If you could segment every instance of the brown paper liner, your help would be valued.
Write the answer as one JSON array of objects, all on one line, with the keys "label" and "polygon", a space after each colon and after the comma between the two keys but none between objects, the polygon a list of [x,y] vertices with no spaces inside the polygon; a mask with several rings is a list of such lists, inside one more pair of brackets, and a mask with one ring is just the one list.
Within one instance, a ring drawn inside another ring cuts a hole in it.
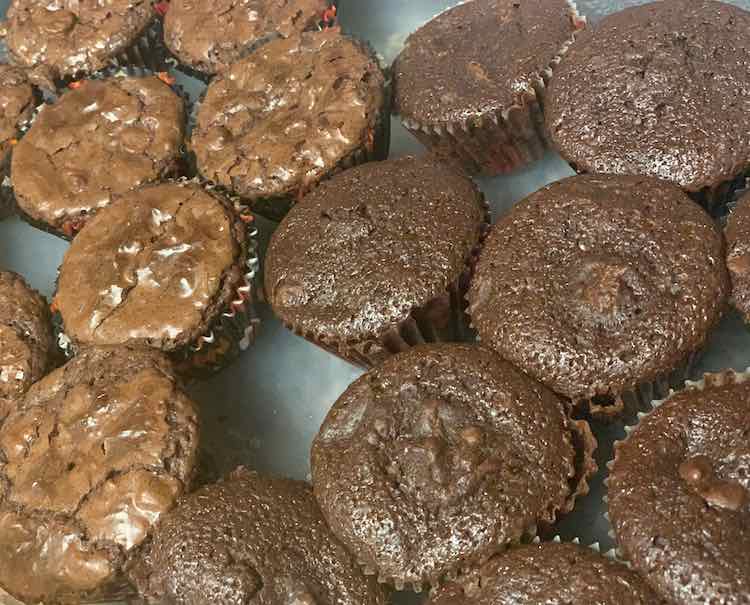
[{"label": "brown paper liner", "polygon": [[468,257],[464,271],[447,286],[444,293],[421,306],[412,310],[405,319],[385,329],[380,334],[359,342],[346,342],[331,338],[321,338],[292,324],[283,322],[287,329],[323,349],[353,364],[366,369],[376,365],[392,355],[406,351],[415,346],[426,343],[464,341],[469,339],[470,333],[466,311],[467,304],[465,298],[471,276],[474,271],[478,256],[491,223],[489,207],[483,195],[477,190],[485,214],[483,220],[478,241]]},{"label": "brown paper liner", "polygon": [[467,119],[462,122],[434,124],[424,124],[411,117],[402,116],[402,123],[418,140],[440,158],[452,163],[459,163],[469,174],[490,176],[512,172],[532,162],[542,158],[549,146],[548,139],[544,125],[543,108],[543,97],[554,70],[586,24],[585,17],[580,16],[574,3],[570,2],[571,20],[575,29],[570,38],[563,46],[547,68],[537,76],[531,90],[526,91],[519,103],[499,111],[489,111],[480,116]]},{"label": "brown paper liner", "polygon": [[655,399],[666,397],[672,389],[679,388],[690,376],[693,369],[701,356],[702,351],[691,352],[675,369],[660,374],[654,380],[641,383],[626,389],[614,395],[602,395],[587,399],[581,399],[574,402],[574,406],[578,411],[589,414],[595,419],[606,422],[611,422],[623,418],[628,419],[633,417],[640,412],[648,410]]}]

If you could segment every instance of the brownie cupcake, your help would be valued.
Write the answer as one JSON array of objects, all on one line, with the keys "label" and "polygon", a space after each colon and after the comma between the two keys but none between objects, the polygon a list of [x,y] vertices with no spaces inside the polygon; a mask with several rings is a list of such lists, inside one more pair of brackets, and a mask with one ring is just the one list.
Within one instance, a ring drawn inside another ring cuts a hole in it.
[{"label": "brownie cupcake", "polygon": [[653,592],[643,578],[623,564],[601,555],[593,549],[570,543],[549,542],[518,547],[492,559],[479,570],[477,583],[449,584],[431,594],[428,605],[527,605],[580,603],[602,605],[660,605],[664,602]]},{"label": "brownie cupcake", "polygon": [[299,603],[321,605],[383,605],[387,601],[385,592],[375,581],[364,576],[354,560],[326,526],[309,485],[298,481],[269,478],[239,468],[224,481],[204,487],[185,499],[160,523],[144,553],[129,575],[142,594],[152,600],[179,605],[204,603],[237,604],[254,602],[265,603]]},{"label": "brownie cupcake", "polygon": [[371,164],[349,170],[320,185],[289,213],[271,238],[265,261],[265,293],[275,313],[289,329],[341,357],[364,366],[373,365],[388,356],[422,342],[461,338],[464,315],[463,297],[470,266],[489,219],[482,195],[470,179],[453,172],[433,159],[409,157]]},{"label": "brownie cupcake", "polygon": [[54,88],[56,82],[95,72],[113,63],[133,63],[151,67],[153,36],[147,32],[156,17],[150,2],[142,0],[108,0],[104,2],[73,2],[61,0],[11,0],[1,32],[7,46],[10,59],[13,64],[33,72],[46,86]]},{"label": "brownie cupcake", "polygon": [[723,313],[729,287],[721,234],[709,216],[675,185],[646,177],[603,175],[573,177],[553,184],[529,196],[498,221],[487,238],[469,294],[469,313],[482,341],[525,372],[583,408],[601,416],[644,409],[655,396],[664,396],[670,385],[683,380],[692,360]]},{"label": "brownie cupcake", "polygon": [[609,514],[622,553],[667,601],[687,605],[714,603],[738,605],[750,602],[750,418],[750,374],[729,371],[718,374],[706,374],[701,383],[687,383],[686,389],[672,395],[641,421],[625,441],[615,445],[615,457],[608,482]]},{"label": "brownie cupcake", "polygon": [[726,261],[730,276],[732,289],[731,296],[731,302],[733,306],[743,317],[746,323],[750,324],[750,192],[740,199],[737,205],[729,216],[725,229],[727,249],[726,254]]},{"label": "brownie cupcake", "polygon": [[166,45],[182,64],[198,74],[211,75],[222,71],[260,45],[278,36],[286,38],[306,30],[316,28],[328,7],[328,0],[215,0],[209,3],[202,0],[171,0],[164,19],[164,40]]},{"label": "brownie cupcake", "polygon": [[175,172],[178,168],[184,142],[185,112],[183,100],[158,76],[136,77],[122,75],[105,79],[83,80],[53,104],[42,106],[29,131],[13,152],[12,181],[19,209],[34,225],[71,238],[93,214],[110,204],[113,197]]},{"label": "brownie cupcake", "polygon": [[240,61],[212,81],[199,108],[191,145],[196,156],[198,169],[203,177],[239,195],[260,213],[279,220],[300,196],[321,180],[339,170],[373,159],[384,159],[388,152],[389,113],[383,73],[372,53],[361,44],[331,29],[273,41]]},{"label": "brownie cupcake", "polygon": [[554,67],[585,23],[567,0],[471,0],[445,11],[411,35],[393,67],[395,94],[395,109],[405,125],[420,141],[442,157],[459,163],[471,173],[490,175],[509,172],[541,157],[546,149],[546,137],[543,129],[542,98]]},{"label": "brownie cupcake", "polygon": [[565,159],[579,172],[650,175],[673,181],[710,209],[728,200],[737,178],[750,171],[750,95],[741,93],[750,88],[750,13],[735,6],[709,0],[670,0],[627,9],[603,19],[595,29],[583,35],[561,63],[550,87],[545,106],[546,124],[553,142]]},{"label": "brownie cupcake", "polygon": [[174,381],[168,361],[155,351],[121,348],[90,348],[31,387],[0,428],[0,586],[21,601],[51,604],[106,595],[111,584],[116,583],[126,561],[136,551],[160,516],[170,509],[181,494],[187,490],[195,462],[198,435],[195,407]]},{"label": "brownie cupcake", "polygon": [[55,304],[62,318],[64,330],[74,349],[87,345],[131,345],[147,346],[169,352],[182,369],[199,371],[218,368],[249,346],[254,334],[253,286],[257,262],[254,237],[258,230],[244,224],[253,216],[238,214],[229,201],[191,181],[180,181],[147,186],[122,196],[88,222],[67,251],[60,269]]},{"label": "brownie cupcake", "polygon": [[34,91],[23,71],[10,65],[0,65],[0,220],[12,214],[14,204],[12,192],[10,185],[10,160],[12,148],[16,145],[22,129],[26,126],[32,115],[36,102]]},{"label": "brownie cupcake", "polygon": [[0,424],[10,411],[14,400],[20,397],[32,384],[40,379],[49,370],[56,360],[56,348],[50,314],[46,299],[27,285],[23,278],[12,272],[0,271]]},{"label": "brownie cupcake", "polygon": [[572,422],[560,398],[527,377],[488,350],[466,344],[425,345],[389,359],[354,382],[332,407],[312,445],[311,463],[314,491],[331,529],[353,553],[368,574],[377,574],[380,581],[420,591],[424,584],[436,585],[475,564],[481,564],[505,547],[535,533],[537,524],[553,524],[559,514],[570,511],[577,496],[588,491],[586,479],[597,469],[590,455],[596,443],[585,421]]}]

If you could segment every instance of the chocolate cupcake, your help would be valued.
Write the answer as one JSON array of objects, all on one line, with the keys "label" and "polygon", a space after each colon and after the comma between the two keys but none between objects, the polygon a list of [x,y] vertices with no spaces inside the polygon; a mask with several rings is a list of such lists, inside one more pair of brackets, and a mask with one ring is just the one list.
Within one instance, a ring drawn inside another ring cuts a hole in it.
[{"label": "chocolate cupcake", "polygon": [[159,525],[148,547],[129,575],[142,594],[150,599],[180,605],[196,603],[306,603],[320,605],[383,605],[387,601],[385,591],[373,580],[365,578],[354,560],[326,526],[309,485],[298,481],[267,478],[240,468],[224,481],[204,487],[182,501]]},{"label": "chocolate cupcake", "polygon": [[258,262],[255,251],[257,230],[242,221],[252,221],[252,215],[240,215],[226,199],[188,180],[147,186],[122,196],[88,222],[67,251],[60,269],[55,304],[61,315],[64,330],[74,349],[88,345],[118,345],[127,344],[152,347],[168,352],[185,372],[218,369],[248,346],[254,335],[253,285]]},{"label": "chocolate cupcake", "polygon": [[750,424],[750,374],[728,371],[718,374],[706,374],[701,383],[687,383],[685,390],[673,394],[640,422],[625,441],[615,445],[615,456],[608,483],[609,516],[622,553],[667,601],[687,605],[717,603],[736,605],[747,603],[750,598]]},{"label": "chocolate cupcake", "polygon": [[389,113],[384,76],[374,56],[359,43],[331,30],[271,41],[256,52],[237,62],[211,82],[198,112],[191,145],[197,159],[197,167],[203,177],[239,195],[257,211],[278,220],[300,196],[323,179],[340,170],[373,159],[384,159],[388,152]]},{"label": "chocolate cupcake", "polygon": [[40,379],[52,366],[56,360],[56,348],[50,314],[46,299],[27,285],[23,278],[12,272],[0,271],[0,424],[13,406],[13,401],[21,396],[32,384]]},{"label": "chocolate cupcake", "polygon": [[590,455],[596,443],[585,421],[572,422],[561,399],[485,349],[466,344],[420,346],[390,359],[355,381],[332,407],[313,444],[311,458],[314,491],[330,527],[370,574],[377,574],[381,582],[421,590],[424,584],[436,585],[473,565],[481,564],[507,546],[535,533],[537,524],[553,524],[559,514],[570,511],[577,496],[588,491],[586,480],[597,468]]},{"label": "chocolate cupcake", "polygon": [[123,75],[105,79],[83,80],[53,104],[42,106],[29,131],[13,152],[12,181],[19,209],[34,224],[57,234],[71,238],[93,214],[110,204],[113,198],[148,182],[157,180],[177,171],[183,150],[185,122],[184,101],[158,76],[134,77]]},{"label": "chocolate cupcake", "polygon": [[727,221],[725,232],[727,246],[726,261],[730,276],[732,289],[731,296],[731,302],[733,306],[743,317],[746,323],[750,324],[750,192],[740,199]]},{"label": "chocolate cupcake", "polygon": [[364,366],[373,365],[388,356],[422,342],[461,339],[464,315],[463,294],[473,258],[489,219],[481,193],[471,181],[434,160],[408,157],[379,163],[372,163],[349,170],[320,185],[289,213],[271,238],[265,262],[265,293],[275,313],[289,329],[341,357]]},{"label": "chocolate cupcake", "polygon": [[452,583],[434,592],[427,605],[525,605],[582,603],[601,605],[660,605],[664,602],[653,592],[643,578],[623,564],[601,555],[593,549],[570,543],[549,542],[514,548],[494,558],[479,570],[477,581],[470,583]]},{"label": "chocolate cupcake", "polygon": [[558,67],[545,104],[546,124],[553,142],[565,159],[579,172],[650,175],[673,181],[711,210],[727,201],[739,178],[750,170],[750,96],[741,92],[750,89],[750,13],[735,6],[710,0],[672,0],[631,8],[605,18],[593,30],[582,36]]},{"label": "chocolate cupcake", "polygon": [[210,76],[224,70],[260,45],[278,36],[286,38],[317,27],[328,7],[328,0],[222,0],[210,2],[199,0],[171,0],[164,19],[164,40],[166,45],[179,61],[191,71]]},{"label": "chocolate cupcake", "polygon": [[722,316],[729,287],[721,234],[709,216],[674,185],[646,177],[604,175],[575,177],[552,184],[529,196],[498,221],[488,236],[469,294],[471,319],[483,342],[528,374],[585,409],[602,416],[644,409],[655,396],[664,396],[672,384],[683,382],[692,360]]},{"label": "chocolate cupcake", "polygon": [[19,69],[9,65],[0,65],[0,220],[12,214],[14,205],[12,191],[10,184],[10,164],[11,150],[17,143],[22,129],[26,126],[32,115],[36,104],[35,93],[24,72]]},{"label": "chocolate cupcake", "polygon": [[585,23],[567,0],[472,0],[458,5],[440,14],[410,36],[393,67],[396,111],[409,131],[441,157],[457,162],[471,173],[490,175],[509,172],[543,156],[546,146],[542,110],[544,91],[553,69]]},{"label": "chocolate cupcake", "polygon": [[188,487],[196,458],[198,424],[194,406],[173,380],[170,364],[158,353],[140,349],[90,348],[31,387],[0,428],[0,587],[22,601],[52,604],[106,595],[110,585],[115,584],[125,562],[146,538],[152,527]]},{"label": "chocolate cupcake", "polygon": [[150,2],[141,0],[108,0],[104,2],[64,2],[60,0],[11,0],[1,32],[7,46],[10,59],[13,64],[33,72],[42,84],[53,89],[57,83],[97,71],[113,63],[126,64],[134,63],[140,66],[153,67],[153,33],[148,31],[156,17]]}]

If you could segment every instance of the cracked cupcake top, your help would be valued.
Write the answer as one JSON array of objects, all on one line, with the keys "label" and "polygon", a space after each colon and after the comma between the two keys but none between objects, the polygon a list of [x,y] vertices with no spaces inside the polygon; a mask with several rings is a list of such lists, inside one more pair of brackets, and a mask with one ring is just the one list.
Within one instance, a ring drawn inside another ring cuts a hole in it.
[{"label": "cracked cupcake top", "polygon": [[203,176],[251,200],[296,195],[329,174],[354,151],[371,144],[377,116],[382,110],[385,98],[384,77],[375,58],[358,43],[332,30],[320,32],[308,32],[294,38],[274,40],[238,62],[211,82],[198,112],[197,125],[192,137],[191,146],[197,157],[198,168]]},{"label": "cracked cupcake top", "polygon": [[222,71],[260,43],[266,42],[276,34],[285,38],[317,25],[328,5],[327,0],[214,0],[210,2],[203,0],[172,0],[164,20],[164,40],[168,47],[183,63],[200,71],[210,74]]},{"label": "cracked cupcake top", "polygon": [[0,586],[22,601],[54,603],[64,596],[88,594],[102,588],[118,574],[130,551],[142,543],[157,520],[187,488],[194,468],[197,445],[197,416],[193,405],[174,382],[168,361],[156,352],[128,349],[90,348],[34,385],[0,427]]},{"label": "cracked cupcake top", "polygon": [[151,542],[128,575],[147,597],[173,603],[212,603],[226,605],[244,605],[248,603],[272,603],[276,605],[384,605],[387,592],[372,578],[365,577],[354,559],[328,529],[308,484],[297,481],[268,478],[239,468],[226,480],[204,487],[181,502],[160,524]]},{"label": "cracked cupcake top", "polygon": [[73,234],[69,226],[83,221],[112,202],[112,197],[164,176],[175,169],[184,139],[185,110],[182,99],[156,76],[140,77],[114,77],[104,80],[85,80],[76,88],[67,92],[54,104],[43,106],[31,128],[14,150],[12,164],[12,181],[19,206],[29,217],[69,236]]},{"label": "cracked cupcake top", "polygon": [[31,385],[42,377],[50,367],[56,349],[49,309],[46,300],[38,293],[27,285],[23,278],[12,272],[0,271],[0,423],[10,410],[13,400],[21,396]]},{"label": "cracked cupcake top", "polygon": [[332,407],[313,444],[311,458],[314,491],[330,527],[366,568],[397,587],[437,583],[446,575],[487,559],[506,545],[520,540],[538,522],[554,522],[558,513],[569,511],[577,494],[587,491],[585,480],[595,466],[590,458],[593,442],[585,422],[575,424],[567,417],[561,401],[550,391],[519,372],[485,348],[458,344],[420,346],[391,358],[353,383]]},{"label": "cracked cupcake top", "polygon": [[73,76],[81,72],[91,73],[105,66],[111,59],[131,45],[153,21],[154,13],[149,0],[108,0],[104,2],[81,2],[77,0],[11,0],[4,25],[5,36],[12,62],[26,68],[46,68],[53,77]]},{"label": "cracked cupcake top", "polygon": [[12,145],[11,141],[17,137],[20,128],[31,116],[35,107],[34,100],[34,93],[32,87],[23,71],[10,65],[0,65],[0,165],[4,162],[10,152]]},{"label": "cracked cupcake top", "polygon": [[244,273],[245,230],[242,222],[228,203],[195,184],[174,182],[148,186],[127,194],[96,215],[78,235],[67,252],[61,267],[55,300],[62,317],[66,334],[77,344],[109,344],[140,343],[170,351],[191,342],[205,331],[210,323],[234,296]]}]

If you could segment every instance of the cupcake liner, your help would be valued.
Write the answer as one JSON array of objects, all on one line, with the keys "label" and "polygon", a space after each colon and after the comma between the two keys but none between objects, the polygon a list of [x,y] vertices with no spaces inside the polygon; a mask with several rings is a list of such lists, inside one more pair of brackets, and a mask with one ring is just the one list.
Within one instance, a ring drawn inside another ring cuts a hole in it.
[{"label": "cupcake liner", "polygon": [[[172,360],[178,373],[185,377],[206,377],[226,367],[254,343],[260,320],[255,304],[258,299],[258,279],[260,264],[258,229],[248,208],[240,203],[238,198],[224,197],[246,226],[242,263],[245,271],[241,281],[235,288],[233,298],[220,309],[201,335],[182,347],[166,353]],[[53,299],[51,309],[59,347],[69,360],[77,353],[77,345],[65,334],[62,319]],[[187,184],[197,184],[211,192],[215,190],[213,186],[198,179],[189,179],[182,177],[175,182]]]},{"label": "cupcake liner", "polygon": [[[343,171],[368,162],[385,160],[389,156],[391,132],[391,83],[386,80],[383,106],[378,109],[372,117],[365,138],[359,146],[339,160],[338,164],[316,182],[294,192],[277,196],[254,198],[240,197],[242,204],[250,207],[253,211],[270,220],[277,222],[281,221],[292,206],[298,202],[320,182],[324,181]],[[199,110],[207,92],[207,88],[201,95],[200,99],[193,104],[188,123],[187,133],[190,138],[196,127]],[[355,40],[379,65],[385,76],[387,74],[372,47],[366,42]],[[194,153],[189,151],[189,159],[191,174],[200,174]],[[238,194],[212,181],[202,174],[201,178],[213,183],[216,188],[232,196],[237,196]]]},{"label": "cupcake liner", "polygon": [[596,419],[604,422],[616,420],[622,418],[631,418],[640,412],[648,410],[654,400],[665,397],[673,390],[678,389],[691,376],[692,371],[702,354],[700,350],[691,353],[678,364],[677,368],[661,373],[653,380],[637,384],[612,395],[597,396],[587,399],[581,399],[574,402],[574,407],[581,411],[586,412]]},{"label": "cupcake liner", "polygon": [[471,174],[489,176],[512,172],[527,164],[542,158],[549,146],[548,137],[544,126],[543,107],[543,98],[554,70],[586,24],[586,19],[579,14],[575,3],[570,1],[571,17],[575,30],[546,69],[538,75],[531,88],[526,90],[520,102],[502,110],[490,111],[481,116],[468,118],[464,121],[440,124],[424,124],[415,119],[402,116],[402,123],[419,141],[440,157],[458,163]]},{"label": "cupcake liner", "polygon": [[[651,403],[650,410],[646,412],[639,412],[634,422],[624,426],[625,438],[614,442],[613,448],[615,457],[606,464],[607,470],[611,473],[614,463],[617,458],[619,447],[628,440],[643,420],[669,400],[677,393],[686,390],[703,390],[710,387],[734,384],[740,384],[750,380],[750,366],[743,371],[738,371],[730,369],[714,373],[704,373],[702,378],[696,381],[690,380],[684,380],[682,388],[670,389],[661,399],[654,399]],[[618,560],[627,563],[626,555],[619,545],[608,511],[609,500],[606,493],[602,498],[605,510],[603,515],[609,525],[608,535],[617,545],[614,550]],[[605,490],[609,490],[609,476],[604,481]]]},{"label": "cupcake liner", "polygon": [[[156,76],[170,87],[182,100],[185,107],[185,115],[189,116],[192,110],[192,103],[188,94],[167,72],[155,72],[150,69],[130,65],[123,67],[111,66],[93,73],[81,80],[70,81],[65,90],[76,89],[88,80],[101,80],[122,77],[139,77]],[[38,229],[70,241],[82,229],[86,222],[92,215],[75,217],[64,222],[59,229],[45,222],[32,217],[13,201],[18,215],[27,223]],[[173,164],[164,173],[153,180],[142,184],[143,185],[171,178],[178,178],[186,174],[189,169],[189,161],[185,141],[183,141],[180,151]],[[42,91],[43,102],[37,106],[29,120],[22,126],[19,139],[29,131],[40,114],[48,105],[52,105],[61,99],[65,94],[64,90],[54,91]],[[10,176],[10,164],[7,171]]]},{"label": "cupcake liner", "polygon": [[461,275],[448,284],[443,294],[412,310],[406,318],[386,329],[378,335],[363,341],[355,342],[345,342],[330,338],[319,337],[293,324],[284,322],[285,327],[297,335],[328,352],[365,369],[375,366],[391,355],[406,351],[413,347],[424,343],[465,341],[470,339],[465,295],[482,246],[491,223],[489,206],[482,193],[478,191],[485,214],[479,240],[467,259],[465,268]]},{"label": "cupcake liner", "polygon": [[750,168],[734,178],[712,187],[707,187],[697,192],[688,192],[688,195],[705,209],[712,217],[721,217],[727,213],[729,205],[735,200],[737,192],[745,191],[750,183]]}]

